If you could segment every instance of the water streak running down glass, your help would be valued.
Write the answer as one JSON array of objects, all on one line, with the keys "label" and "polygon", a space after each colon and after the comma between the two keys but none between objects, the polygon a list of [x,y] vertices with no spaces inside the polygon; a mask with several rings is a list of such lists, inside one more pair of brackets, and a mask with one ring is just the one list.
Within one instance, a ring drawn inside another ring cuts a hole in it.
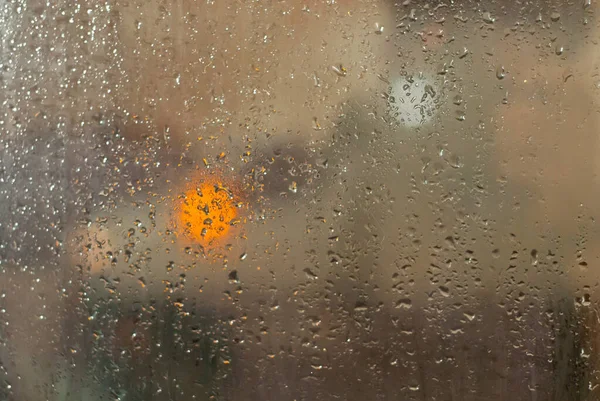
[{"label": "water streak running down glass", "polygon": [[595,0],[469,1],[366,0],[244,1],[142,0],[72,1],[7,0],[0,9],[0,401],[348,400],[579,401],[600,399],[600,227],[600,34],[599,5]]}]

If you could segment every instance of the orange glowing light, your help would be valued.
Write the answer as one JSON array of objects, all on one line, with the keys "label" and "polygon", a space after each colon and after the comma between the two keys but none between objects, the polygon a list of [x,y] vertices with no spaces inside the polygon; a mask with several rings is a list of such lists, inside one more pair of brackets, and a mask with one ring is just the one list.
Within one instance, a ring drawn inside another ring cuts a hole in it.
[{"label": "orange glowing light", "polygon": [[216,245],[222,240],[228,238],[238,214],[236,203],[233,198],[232,192],[218,180],[212,177],[206,177],[191,188],[187,189],[178,208],[178,219],[184,236],[205,246]]}]

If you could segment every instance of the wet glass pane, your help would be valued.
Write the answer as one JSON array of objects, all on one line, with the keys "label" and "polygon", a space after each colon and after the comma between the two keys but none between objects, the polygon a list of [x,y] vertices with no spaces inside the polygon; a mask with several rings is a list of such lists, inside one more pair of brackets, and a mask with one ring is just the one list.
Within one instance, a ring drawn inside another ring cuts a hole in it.
[{"label": "wet glass pane", "polygon": [[349,0],[304,1],[6,0],[0,8],[0,401],[291,400],[481,400],[574,401],[600,398],[599,229],[600,115],[599,8],[592,0],[481,1]]}]

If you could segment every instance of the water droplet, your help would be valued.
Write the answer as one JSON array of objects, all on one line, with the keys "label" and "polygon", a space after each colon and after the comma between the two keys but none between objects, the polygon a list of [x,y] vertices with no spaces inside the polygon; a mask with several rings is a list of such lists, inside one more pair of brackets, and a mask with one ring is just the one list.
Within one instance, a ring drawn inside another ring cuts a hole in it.
[{"label": "water droplet", "polygon": [[533,249],[531,252],[531,263],[534,267],[535,266],[538,264],[538,253],[536,249]]},{"label": "water droplet", "polygon": [[500,80],[505,78],[504,77],[506,76],[506,72],[504,66],[498,66],[496,70],[496,78]]},{"label": "water droplet", "polygon": [[424,88],[424,93],[421,102],[423,102],[427,99],[427,95],[428,96],[432,98],[435,98],[436,94],[436,92],[431,84],[426,84]]},{"label": "water droplet", "polygon": [[412,21],[417,21],[416,10],[417,9],[412,9],[410,10],[409,19]]},{"label": "water droplet", "polygon": [[555,54],[558,55],[562,55],[564,51],[564,47],[561,45],[557,45],[555,49]]},{"label": "water droplet", "polygon": [[313,117],[312,124],[313,129],[318,131],[323,129],[319,122],[317,117]]},{"label": "water droplet", "polygon": [[313,74],[313,82],[315,87],[320,87],[320,80],[316,72],[314,73]]},{"label": "water droplet", "polygon": [[307,277],[308,278],[314,280],[318,278],[318,277],[310,268],[306,268],[303,270]]},{"label": "water droplet", "polygon": [[333,65],[331,68],[337,75],[341,77],[345,77],[347,75],[347,71],[341,64],[339,65]]},{"label": "water droplet", "polygon": [[356,302],[354,309],[356,311],[364,311],[368,310],[368,308],[364,301],[360,301]]},{"label": "water droplet", "polygon": [[443,63],[439,65],[437,69],[437,74],[439,75],[443,75],[447,74],[448,70],[448,67],[446,63]]},{"label": "water droplet", "polygon": [[239,283],[239,279],[237,270],[233,270],[228,274],[228,278],[230,282],[231,283]]},{"label": "water droplet", "polygon": [[411,299],[407,298],[406,298],[398,300],[395,304],[395,307],[401,309],[409,309],[412,307],[412,303]]},{"label": "water droplet", "polygon": [[450,152],[445,152],[443,156],[443,158],[447,163],[449,166],[455,169],[462,167],[462,163],[458,155],[454,154]]},{"label": "water droplet", "polygon": [[484,22],[488,23],[489,24],[493,24],[495,21],[495,17],[492,16],[490,12],[484,12],[483,17]]}]

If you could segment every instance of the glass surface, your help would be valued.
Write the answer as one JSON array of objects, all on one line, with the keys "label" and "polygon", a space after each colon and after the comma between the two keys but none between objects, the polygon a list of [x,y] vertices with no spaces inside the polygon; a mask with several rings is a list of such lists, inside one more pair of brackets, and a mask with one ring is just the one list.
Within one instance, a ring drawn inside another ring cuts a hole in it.
[{"label": "glass surface", "polygon": [[599,225],[600,209],[600,70],[598,2],[587,0],[561,1],[318,1],[6,0],[0,8],[0,401],[348,400],[574,401],[600,399]]}]

